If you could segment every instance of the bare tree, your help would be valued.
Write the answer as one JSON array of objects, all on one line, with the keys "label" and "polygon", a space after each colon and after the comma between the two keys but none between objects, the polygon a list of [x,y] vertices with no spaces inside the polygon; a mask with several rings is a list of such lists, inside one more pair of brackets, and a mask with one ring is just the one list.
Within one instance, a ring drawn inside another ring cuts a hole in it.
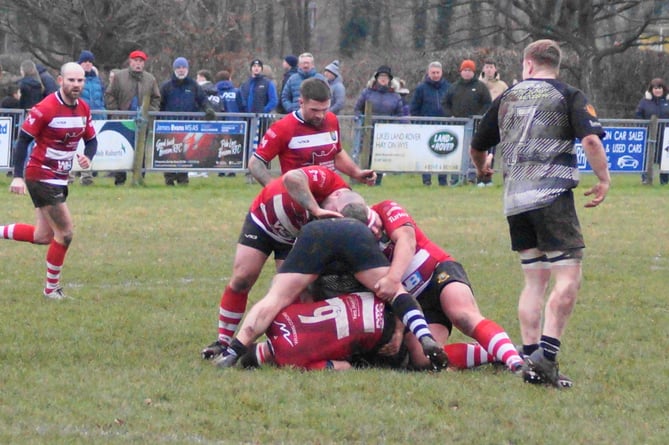
[{"label": "bare tree", "polygon": [[646,34],[655,32],[653,27],[669,18],[666,10],[666,1],[659,0],[510,0],[510,6],[505,2],[482,0],[488,12],[504,17],[508,27],[504,29],[498,27],[497,32],[505,32],[507,37],[521,43],[541,38],[549,38],[560,42],[566,50],[574,52],[578,57],[577,64],[567,64],[566,68],[571,70],[580,87],[595,101],[598,94],[595,81],[603,59],[626,51],[630,48],[642,44],[640,38]]}]

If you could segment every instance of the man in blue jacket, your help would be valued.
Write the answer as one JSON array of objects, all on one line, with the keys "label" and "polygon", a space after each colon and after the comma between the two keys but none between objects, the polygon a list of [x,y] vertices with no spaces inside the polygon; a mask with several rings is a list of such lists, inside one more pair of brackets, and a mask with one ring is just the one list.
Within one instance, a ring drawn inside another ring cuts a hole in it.
[{"label": "man in blue jacket", "polygon": [[300,87],[303,81],[310,78],[315,77],[327,82],[327,80],[323,74],[317,72],[315,68],[314,56],[311,53],[305,52],[298,57],[298,68],[297,73],[293,74],[287,81],[281,93],[281,102],[286,114],[300,109],[300,105],[298,100],[300,96]]},{"label": "man in blue jacket", "polygon": [[[443,71],[442,64],[437,61],[433,61],[428,66],[427,72],[424,81],[419,84],[414,91],[413,98],[410,105],[410,114],[413,116],[426,116],[445,117],[441,103],[445,96],[447,91],[450,86],[449,82],[443,78]],[[447,174],[438,174],[439,186],[447,186]],[[422,174],[422,183],[427,186],[431,185],[431,174]]]},{"label": "man in blue jacket", "polygon": [[278,104],[278,98],[275,86],[270,80],[263,75],[263,62],[259,59],[254,59],[250,65],[251,75],[248,80],[243,83],[240,88],[246,104],[246,111],[250,113],[271,113]]},{"label": "man in blue jacket", "polygon": [[[205,92],[196,81],[188,76],[189,65],[187,60],[183,57],[179,57],[174,60],[173,67],[174,71],[171,79],[163,83],[160,89],[161,98],[160,111],[170,111],[193,112],[204,111],[208,120],[215,120],[215,112],[210,103]],[[165,184],[171,186],[175,185],[175,181],[180,184],[186,185],[189,181],[187,172],[171,172],[164,174]]]}]

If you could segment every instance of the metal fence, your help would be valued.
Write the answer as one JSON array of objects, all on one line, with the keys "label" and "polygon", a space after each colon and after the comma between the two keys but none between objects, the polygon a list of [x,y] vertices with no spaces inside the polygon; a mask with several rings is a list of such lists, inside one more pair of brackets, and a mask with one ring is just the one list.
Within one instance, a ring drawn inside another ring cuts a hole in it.
[{"label": "metal fence", "polygon": [[[454,118],[370,116],[364,117],[349,115],[339,115],[340,139],[343,147],[357,163],[364,167],[369,166],[373,151],[374,133],[376,126],[383,123],[398,123],[410,125],[461,125],[465,127],[463,146],[468,147],[472,136],[480,122],[480,115],[471,119]],[[142,116],[136,112],[91,110],[95,120],[102,117],[105,121],[128,120],[144,124],[135,126],[146,130],[143,171],[156,171],[152,163],[154,155],[153,124],[155,120],[203,120],[204,113],[152,112],[148,114],[148,122],[142,122]],[[646,155],[644,170],[652,169],[654,164],[659,164],[661,160],[659,155],[662,151],[664,127],[669,125],[669,120],[609,119],[600,119],[604,127],[644,129],[646,133],[643,150]],[[218,113],[215,121],[238,121],[246,123],[246,134],[244,138],[244,145],[247,151],[243,167],[245,170],[249,158],[262,136],[273,123],[284,116],[278,114]],[[11,146],[26,115],[24,110],[0,109],[0,170],[9,170],[11,166]],[[468,150],[464,150],[462,175],[471,170],[468,154]],[[212,167],[197,170],[225,172],[230,169]],[[135,133],[135,143],[139,139]]]}]

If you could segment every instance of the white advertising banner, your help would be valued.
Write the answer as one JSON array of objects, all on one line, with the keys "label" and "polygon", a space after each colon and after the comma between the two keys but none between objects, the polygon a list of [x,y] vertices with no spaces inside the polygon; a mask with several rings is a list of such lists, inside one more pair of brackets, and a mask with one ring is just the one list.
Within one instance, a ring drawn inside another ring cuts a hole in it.
[{"label": "white advertising banner", "polygon": [[661,147],[662,152],[661,154],[660,171],[663,173],[669,173],[669,126],[665,126],[663,133],[663,139]]},{"label": "white advertising banner", "polygon": [[0,167],[7,167],[10,165],[11,149],[12,140],[13,118],[11,117],[0,117]]},{"label": "white advertising banner", "polygon": [[[134,120],[94,120],[93,122],[96,132],[98,144],[97,152],[92,162],[91,169],[97,171],[132,170],[134,155],[135,133],[136,124]],[[83,154],[84,152],[84,142],[80,141],[77,152]],[[82,171],[77,162],[74,161],[72,171]]]},{"label": "white advertising banner", "polygon": [[371,169],[388,172],[443,172],[456,173],[462,171],[465,127],[461,125],[427,125],[405,124],[377,124],[374,128]]}]

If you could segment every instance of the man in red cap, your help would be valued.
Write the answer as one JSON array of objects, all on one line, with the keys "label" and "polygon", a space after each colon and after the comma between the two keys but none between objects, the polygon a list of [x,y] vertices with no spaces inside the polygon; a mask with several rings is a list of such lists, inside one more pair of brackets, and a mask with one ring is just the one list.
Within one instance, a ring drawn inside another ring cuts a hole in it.
[{"label": "man in red cap", "polygon": [[[141,107],[144,96],[150,96],[150,100],[149,111],[158,111],[160,106],[160,93],[159,86],[154,76],[145,70],[145,63],[148,57],[142,50],[136,50],[129,53],[128,64],[128,68],[122,69],[116,72],[105,93],[105,100],[108,110],[121,110],[136,111]],[[123,185],[128,177],[126,171],[116,172],[115,179],[115,185]]]}]

